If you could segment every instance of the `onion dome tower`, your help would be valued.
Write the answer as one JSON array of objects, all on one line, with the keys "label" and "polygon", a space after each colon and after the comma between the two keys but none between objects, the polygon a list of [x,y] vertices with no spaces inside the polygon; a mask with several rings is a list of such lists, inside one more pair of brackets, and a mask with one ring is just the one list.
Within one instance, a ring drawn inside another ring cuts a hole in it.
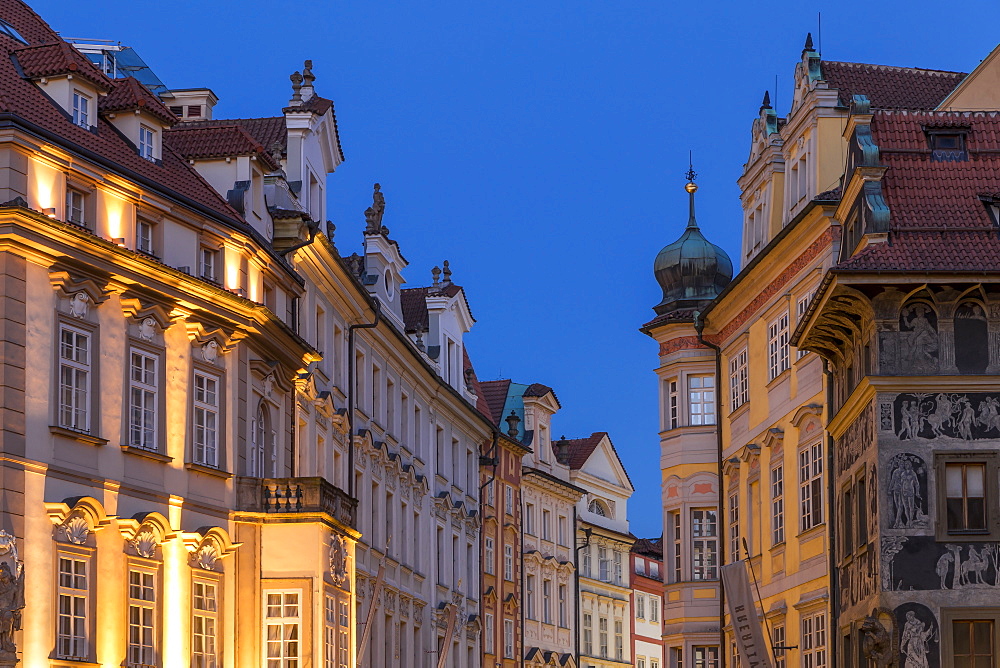
[{"label": "onion dome tower", "polygon": [[685,309],[702,309],[723,291],[732,278],[733,266],[728,254],[720,247],[708,241],[699,229],[695,215],[695,194],[698,188],[694,182],[696,175],[692,167],[686,175],[688,180],[685,189],[689,195],[689,219],[685,230],[678,240],[664,247],[655,258],[654,274],[662,290],[663,298],[653,309],[659,316]]}]

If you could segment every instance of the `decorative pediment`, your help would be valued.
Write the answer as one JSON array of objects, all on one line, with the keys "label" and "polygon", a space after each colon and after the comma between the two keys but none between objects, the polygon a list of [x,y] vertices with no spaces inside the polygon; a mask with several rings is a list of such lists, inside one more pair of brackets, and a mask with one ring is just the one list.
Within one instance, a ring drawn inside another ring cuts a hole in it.
[{"label": "decorative pediment", "polygon": [[728,478],[738,478],[741,461],[739,457],[730,457],[723,462],[723,475]]},{"label": "decorative pediment", "polygon": [[171,530],[168,520],[161,514],[157,512],[143,513],[127,519],[120,518],[117,520],[119,530],[126,542],[126,550],[132,554],[145,558],[156,558],[160,545],[165,541],[175,537],[175,533]]},{"label": "decorative pediment", "polygon": [[242,543],[233,543],[227,531],[219,527],[202,527],[196,532],[182,534],[185,545],[190,554],[190,566],[209,571],[221,571],[221,560],[234,552]]},{"label": "decorative pediment", "polygon": [[503,604],[503,609],[506,614],[511,615],[515,614],[518,609],[518,602],[515,596],[512,593],[507,595],[504,599]]},{"label": "decorative pediment", "polygon": [[56,539],[79,545],[87,544],[91,534],[112,523],[116,518],[107,516],[104,507],[98,500],[91,497],[82,497],[61,502],[46,503],[45,507],[51,521],[56,527]]},{"label": "decorative pediment", "polygon": [[230,352],[241,339],[245,338],[245,333],[240,330],[234,329],[227,331],[221,327],[208,324],[190,315],[184,320],[188,336],[194,348],[198,349],[199,355],[204,362],[215,363],[219,355]]},{"label": "decorative pediment", "polygon": [[252,373],[260,379],[263,392],[266,398],[272,398],[276,392],[285,394],[293,389],[296,373],[288,373],[278,361],[256,359],[250,361],[249,365]]},{"label": "decorative pediment", "polygon": [[79,271],[74,268],[68,268],[57,264],[52,267],[49,273],[50,282],[55,290],[63,297],[72,299],[81,292],[86,295],[91,305],[99,305],[108,299],[112,293],[108,288],[109,278],[103,276],[99,276],[89,272]]},{"label": "decorative pediment", "polygon": [[794,427],[799,427],[804,419],[810,415],[818,417],[822,415],[823,407],[819,404],[807,404],[798,409],[793,416],[791,422]]},{"label": "decorative pediment", "polygon": [[140,332],[148,331],[147,321],[151,320],[161,330],[165,330],[178,320],[184,317],[183,312],[175,311],[173,305],[159,300],[153,300],[144,295],[139,295],[130,291],[122,295],[120,299],[123,315],[140,328]]}]

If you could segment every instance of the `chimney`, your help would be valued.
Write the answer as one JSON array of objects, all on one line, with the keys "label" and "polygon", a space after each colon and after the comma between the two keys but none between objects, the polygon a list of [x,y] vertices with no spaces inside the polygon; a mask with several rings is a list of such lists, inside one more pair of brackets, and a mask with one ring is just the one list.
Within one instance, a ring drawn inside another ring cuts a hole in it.
[{"label": "chimney", "polygon": [[212,120],[214,106],[218,103],[218,98],[210,88],[193,88],[191,89],[178,89],[165,91],[159,94],[162,101],[179,120],[186,121]]}]

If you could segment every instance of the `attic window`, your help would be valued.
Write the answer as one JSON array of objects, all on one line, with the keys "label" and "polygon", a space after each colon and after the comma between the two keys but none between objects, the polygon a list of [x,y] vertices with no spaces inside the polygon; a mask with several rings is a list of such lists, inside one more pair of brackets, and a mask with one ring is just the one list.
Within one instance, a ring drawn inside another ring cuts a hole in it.
[{"label": "attic window", "polygon": [[10,37],[23,44],[27,45],[28,43],[10,24],[0,19],[0,33],[5,34]]},{"label": "attic window", "polygon": [[968,161],[968,155],[966,147],[967,130],[963,128],[927,128],[926,131],[931,152],[931,160],[943,162],[952,161]]}]

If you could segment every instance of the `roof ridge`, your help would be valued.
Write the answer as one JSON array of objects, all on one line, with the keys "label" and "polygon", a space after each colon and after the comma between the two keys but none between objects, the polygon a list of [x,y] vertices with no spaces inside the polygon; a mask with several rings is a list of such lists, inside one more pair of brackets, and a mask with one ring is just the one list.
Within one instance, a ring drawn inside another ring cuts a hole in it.
[{"label": "roof ridge", "polygon": [[824,64],[844,65],[852,68],[859,67],[869,67],[873,68],[915,72],[923,72],[933,74],[942,74],[968,76],[966,72],[914,67],[887,65],[871,63],[863,63],[847,61],[841,61],[823,60]]}]

